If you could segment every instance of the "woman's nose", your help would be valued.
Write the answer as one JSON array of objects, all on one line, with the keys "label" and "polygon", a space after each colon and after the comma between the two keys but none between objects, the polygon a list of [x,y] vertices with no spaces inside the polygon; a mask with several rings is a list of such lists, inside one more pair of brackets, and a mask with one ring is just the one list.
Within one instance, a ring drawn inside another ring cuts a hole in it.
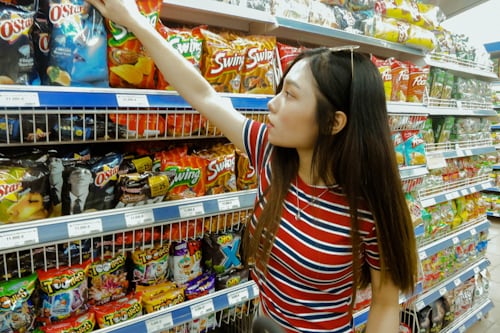
[{"label": "woman's nose", "polygon": [[268,109],[270,113],[274,113],[276,111],[275,106],[276,96],[274,96],[267,104]]}]

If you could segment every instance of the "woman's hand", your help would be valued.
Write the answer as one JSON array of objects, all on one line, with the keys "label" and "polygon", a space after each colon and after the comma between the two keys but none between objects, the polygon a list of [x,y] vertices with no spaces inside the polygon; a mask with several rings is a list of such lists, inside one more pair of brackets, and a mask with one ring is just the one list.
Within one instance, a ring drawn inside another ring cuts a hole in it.
[{"label": "woman's hand", "polygon": [[140,12],[138,8],[135,0],[85,0],[92,5],[105,17],[109,19],[115,23],[126,27],[130,30],[133,30],[134,27],[143,24],[147,24],[146,19]]}]

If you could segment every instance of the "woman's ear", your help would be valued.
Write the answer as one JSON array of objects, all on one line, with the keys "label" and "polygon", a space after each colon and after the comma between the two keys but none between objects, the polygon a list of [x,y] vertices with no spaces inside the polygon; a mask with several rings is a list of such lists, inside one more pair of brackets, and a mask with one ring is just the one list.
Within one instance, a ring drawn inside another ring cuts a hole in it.
[{"label": "woman's ear", "polygon": [[347,122],[347,118],[346,114],[342,111],[336,111],[335,114],[334,119],[334,123],[332,129],[332,135],[334,135],[340,132],[345,126]]}]

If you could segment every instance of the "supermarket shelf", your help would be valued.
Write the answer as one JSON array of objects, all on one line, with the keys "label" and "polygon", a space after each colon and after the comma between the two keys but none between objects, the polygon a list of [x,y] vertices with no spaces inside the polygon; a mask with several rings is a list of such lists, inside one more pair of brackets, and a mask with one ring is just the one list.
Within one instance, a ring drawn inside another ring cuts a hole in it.
[{"label": "supermarket shelf", "polygon": [[491,263],[486,259],[481,259],[480,261],[468,267],[464,270],[458,273],[453,275],[445,281],[432,288],[431,290],[425,292],[416,300],[415,305],[417,311],[422,310],[425,306],[430,305],[436,300],[450,291],[454,289],[473,276],[488,267]]},{"label": "supermarket shelf", "polygon": [[420,200],[421,204],[424,208],[432,206],[442,202],[445,202],[451,200],[474,193],[482,191],[492,186],[492,182],[489,178],[487,180],[480,182],[472,184],[466,184],[462,186],[458,186],[448,190],[444,190],[439,192],[435,194],[425,195],[420,195]]},{"label": "supermarket shelf", "polygon": [[387,107],[388,113],[401,114],[416,114],[427,115],[429,112],[428,108],[423,104],[418,103],[396,102],[387,101]]},{"label": "supermarket shelf", "polygon": [[252,280],[239,285],[210,294],[197,299],[192,300],[149,314],[120,323],[107,328],[98,329],[98,333],[108,332],[131,333],[143,332],[146,333],[155,333],[164,332],[168,329],[217,312],[237,306],[250,301],[258,297],[259,293],[257,285]]},{"label": "supermarket shelf", "polygon": [[469,116],[492,117],[498,117],[497,111],[490,109],[478,109],[480,110],[472,109],[466,109],[459,107],[461,106],[455,107],[435,107],[429,106],[427,110],[428,114],[432,116],[444,116],[448,115],[459,116]]},{"label": "supermarket shelf", "polygon": [[453,62],[455,59],[438,60],[434,59],[432,54],[427,54],[424,59],[426,63],[431,66],[445,69],[453,73],[461,76],[465,76],[479,79],[492,82],[498,80],[498,76],[493,72],[492,68],[487,68],[483,66],[476,66],[476,64],[464,64]]},{"label": "supermarket shelf", "polygon": [[[177,92],[169,91],[140,89],[98,88],[61,87],[51,86],[37,86],[5,85],[0,88],[0,105],[4,108],[74,108],[78,109],[107,108],[111,109],[122,108],[160,108],[191,109],[191,107]],[[267,103],[271,97],[267,95],[243,94],[220,94],[224,97],[230,99],[236,109],[257,110],[267,110]]]},{"label": "supermarket shelf", "polygon": [[475,323],[479,320],[483,319],[487,313],[493,309],[494,305],[490,299],[486,299],[483,303],[475,306],[461,317],[457,323],[451,324],[453,325],[441,331],[441,333],[463,333]]},{"label": "supermarket shelf", "polygon": [[268,31],[279,38],[291,40],[299,42],[328,46],[329,47],[341,45],[351,44],[359,45],[361,51],[370,52],[379,56],[384,57],[394,56],[398,58],[423,57],[425,53],[422,50],[405,46],[406,45],[386,41],[368,36],[356,34],[341,30],[295,20],[283,17],[276,17],[277,26],[272,31]]},{"label": "supermarket shelf", "polygon": [[231,193],[171,201],[136,207],[114,209],[76,215],[64,216],[19,224],[9,224],[0,226],[0,250],[28,248],[38,244],[42,244],[69,239],[73,239],[128,230],[135,228],[152,226],[158,223],[181,221],[222,213],[228,213],[233,211],[253,208],[256,190],[248,190]]},{"label": "supermarket shelf", "polygon": [[490,212],[485,213],[487,214],[487,216],[495,217],[500,218],[500,214],[498,213]]},{"label": "supermarket shelf", "polygon": [[428,172],[427,167],[424,165],[420,166],[410,167],[400,167],[399,169],[400,175],[402,180],[414,178],[421,177],[427,174]]},{"label": "supermarket shelf", "polygon": [[490,145],[479,147],[469,147],[461,148],[459,143],[457,143],[455,149],[456,150],[438,151],[429,151],[427,148],[426,154],[427,158],[433,159],[440,158],[448,159],[451,158],[456,158],[477,155],[486,154],[491,153],[496,151],[496,146]]},{"label": "supermarket shelf", "polygon": [[454,232],[435,241],[425,245],[419,247],[418,251],[419,259],[422,261],[435,254],[442,250],[446,249],[450,247],[455,246],[464,240],[474,237],[478,233],[488,230],[490,223],[486,218],[482,221],[467,227],[463,228],[456,232]]}]

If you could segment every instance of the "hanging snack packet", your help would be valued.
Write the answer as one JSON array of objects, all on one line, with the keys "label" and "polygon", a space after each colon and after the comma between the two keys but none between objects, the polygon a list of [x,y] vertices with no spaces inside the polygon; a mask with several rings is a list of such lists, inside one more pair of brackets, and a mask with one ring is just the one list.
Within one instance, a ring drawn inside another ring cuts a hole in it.
[{"label": "hanging snack packet", "polygon": [[90,264],[88,269],[89,287],[89,304],[94,305],[100,305],[125,297],[128,291],[129,284],[127,279],[126,260],[126,255],[123,253],[119,253],[114,256],[106,256],[103,258],[98,258]]},{"label": "hanging snack packet", "polygon": [[247,45],[247,49],[244,66],[242,68],[242,82],[240,88],[240,93],[269,94],[274,94],[275,90],[274,70],[275,58],[276,38],[273,36],[251,36],[244,38],[239,38],[244,40],[243,43]]},{"label": "hanging snack packet", "polygon": [[172,243],[169,263],[173,278],[177,285],[183,285],[202,274],[202,255],[201,240],[197,239],[198,240],[192,240],[176,242]]},{"label": "hanging snack packet", "polygon": [[[5,84],[15,84],[28,85],[39,84],[39,77],[35,65],[35,52],[31,33],[34,25],[34,18],[36,13],[31,5],[27,7],[21,6],[18,7],[0,2],[0,50],[2,50],[2,55],[0,58],[0,85]],[[32,4],[37,2],[32,1]]]},{"label": "hanging snack packet", "polygon": [[133,281],[140,285],[154,285],[166,281],[168,274],[168,266],[170,243],[165,243],[164,245],[146,249],[137,249],[132,252],[133,270],[132,277]]},{"label": "hanging snack packet", "polygon": [[[124,27],[106,19],[106,24],[108,28],[108,51],[109,83],[111,87],[124,88],[141,88],[156,89],[155,74],[156,68],[152,59],[145,51],[139,40],[130,32]],[[161,5],[161,1],[155,0],[149,1],[136,1],[140,11],[149,21],[152,26],[156,27],[159,21],[159,13]]]},{"label": "hanging snack packet", "polygon": [[218,194],[228,192],[234,192],[237,190],[236,185],[236,154],[234,145],[229,143],[230,144],[218,144],[208,149],[205,149],[195,152],[195,155],[204,159],[207,161],[206,174],[206,187],[205,194],[209,195],[212,194]]},{"label": "hanging snack packet", "polygon": [[391,62],[392,86],[391,101],[406,102],[407,98],[408,87],[409,77],[409,72],[408,63],[394,59],[392,59]]},{"label": "hanging snack packet", "polygon": [[386,102],[391,100],[392,90],[392,76],[391,63],[390,58],[388,59],[380,59],[373,55],[371,55],[371,59],[378,69],[381,75],[383,81],[385,94],[386,98]]},{"label": "hanging snack packet", "polygon": [[49,20],[52,27],[50,42],[50,52],[47,70],[48,84],[53,85],[95,87],[108,87],[108,79],[106,61],[106,33],[103,18],[99,12],[84,0],[72,0],[68,3],[63,0],[49,0]]}]

